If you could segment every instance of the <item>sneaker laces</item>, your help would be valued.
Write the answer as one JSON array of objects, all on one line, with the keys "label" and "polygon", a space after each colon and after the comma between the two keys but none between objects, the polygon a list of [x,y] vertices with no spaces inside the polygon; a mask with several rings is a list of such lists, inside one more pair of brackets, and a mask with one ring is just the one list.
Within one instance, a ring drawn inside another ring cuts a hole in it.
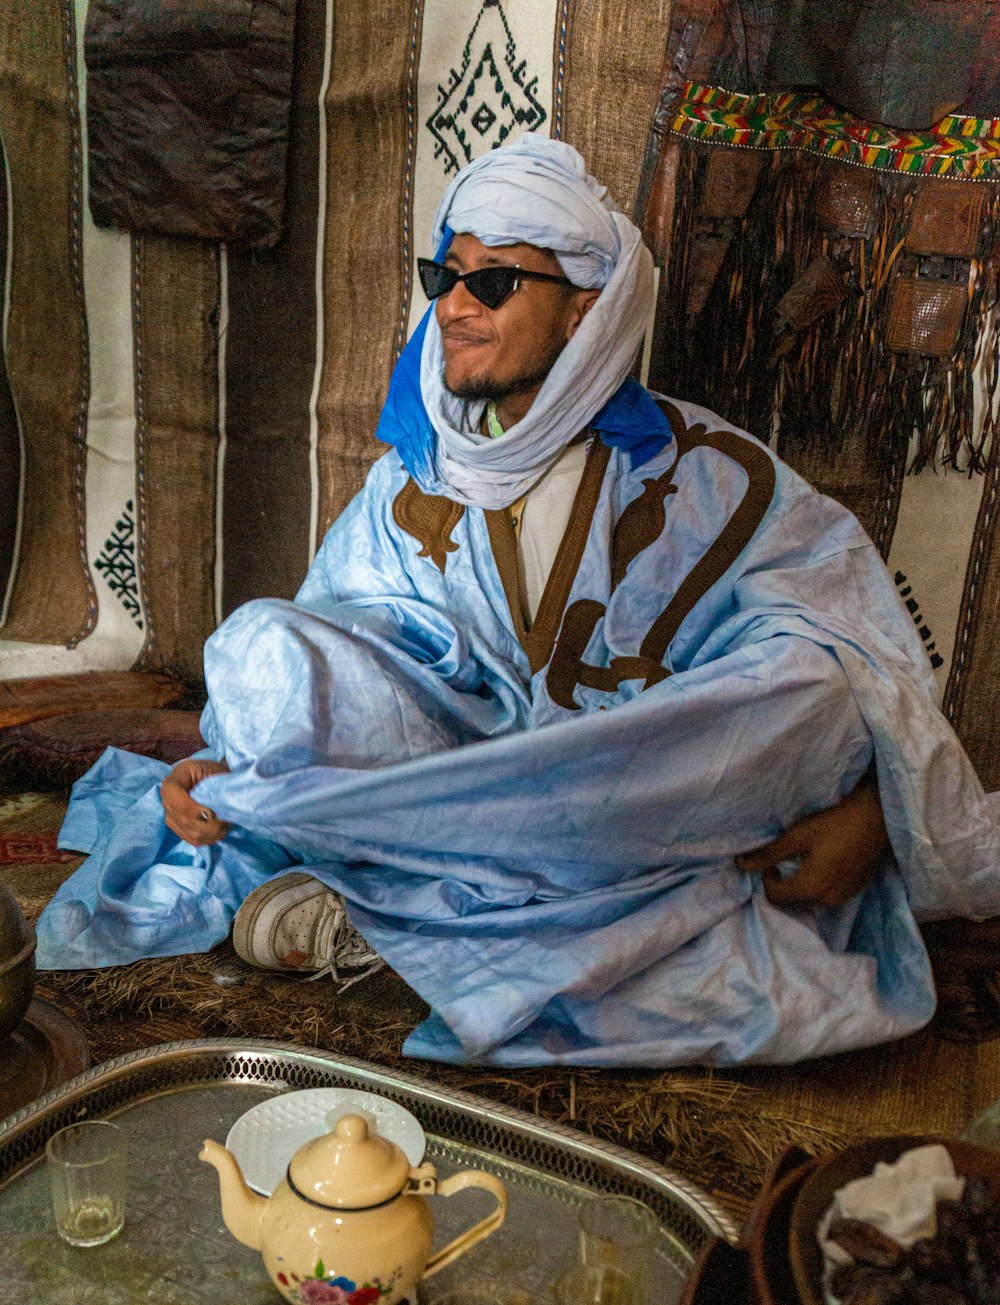
[{"label": "sneaker laces", "polygon": [[[337,985],[338,996],[356,983],[385,967],[386,962],[367,942],[349,921],[346,909],[342,903],[339,917],[333,929],[328,945],[328,953],[321,968],[311,975],[307,981],[312,982],[330,976]],[[340,968],[357,969],[357,973],[346,979],[341,979]]]}]

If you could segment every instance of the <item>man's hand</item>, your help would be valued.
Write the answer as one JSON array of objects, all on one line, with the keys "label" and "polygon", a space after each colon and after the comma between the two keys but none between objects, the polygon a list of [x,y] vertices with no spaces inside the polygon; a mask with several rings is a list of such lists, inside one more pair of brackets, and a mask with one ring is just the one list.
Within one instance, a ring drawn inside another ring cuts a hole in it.
[{"label": "man's hand", "polygon": [[229,825],[217,819],[214,812],[198,803],[190,795],[190,790],[209,775],[228,772],[228,765],[223,761],[189,759],[179,763],[162,782],[160,789],[167,827],[185,841],[196,846],[206,845],[219,841],[228,831]]},{"label": "man's hand", "polygon": [[[835,807],[803,819],[765,847],[737,857],[736,864],[739,870],[761,874],[766,898],[776,906],[839,906],[850,900],[871,881],[888,846],[886,831],[876,787],[867,779]],[[792,857],[799,857],[799,868],[787,878],[778,871],[778,863]]]}]

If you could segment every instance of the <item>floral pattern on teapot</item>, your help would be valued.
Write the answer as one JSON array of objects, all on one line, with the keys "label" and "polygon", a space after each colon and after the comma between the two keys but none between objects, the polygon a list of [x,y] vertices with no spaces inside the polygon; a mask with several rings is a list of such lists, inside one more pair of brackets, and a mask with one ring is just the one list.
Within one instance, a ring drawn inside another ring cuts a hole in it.
[{"label": "floral pattern on teapot", "polygon": [[288,1293],[288,1299],[300,1305],[377,1305],[381,1298],[392,1295],[396,1280],[395,1276],[387,1282],[377,1277],[361,1285],[342,1275],[337,1275],[326,1268],[321,1260],[316,1263],[312,1276],[304,1279],[294,1272],[287,1275],[279,1271],[276,1276]]}]

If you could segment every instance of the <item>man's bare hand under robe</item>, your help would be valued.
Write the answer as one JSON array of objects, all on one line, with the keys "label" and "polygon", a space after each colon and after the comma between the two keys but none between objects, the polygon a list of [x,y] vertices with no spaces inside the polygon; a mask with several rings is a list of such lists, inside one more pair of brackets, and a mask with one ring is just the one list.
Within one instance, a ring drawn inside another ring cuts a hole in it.
[{"label": "man's bare hand under robe", "polygon": [[229,768],[225,761],[206,759],[188,759],[181,762],[166,776],[161,785],[161,795],[167,827],[185,841],[194,846],[203,846],[217,842],[225,836],[230,826],[219,820],[211,810],[190,798],[190,790],[210,775],[228,772]]},{"label": "man's bare hand under robe", "polygon": [[[847,903],[873,879],[888,845],[885,825],[876,786],[866,778],[856,789],[834,808],[811,815],[798,822],[770,844],[736,858],[736,866],[742,871],[761,874],[765,893],[772,905],[788,907],[810,906],[835,907]],[[786,877],[779,869],[779,862],[798,857],[799,867]]]}]

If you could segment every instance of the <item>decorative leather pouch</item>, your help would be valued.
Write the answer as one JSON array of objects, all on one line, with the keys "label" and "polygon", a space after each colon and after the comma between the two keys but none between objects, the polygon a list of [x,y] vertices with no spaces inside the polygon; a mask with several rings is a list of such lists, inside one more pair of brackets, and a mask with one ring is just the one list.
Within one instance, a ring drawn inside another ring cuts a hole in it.
[{"label": "decorative leather pouch", "polygon": [[886,331],[886,344],[891,351],[944,359],[952,357],[958,347],[968,296],[966,287],[943,281],[912,277],[898,277],[893,288]]},{"label": "decorative leather pouch", "polygon": [[805,330],[821,317],[836,308],[848,295],[849,291],[842,277],[830,259],[824,255],[813,260],[778,302],[775,309],[780,327],[789,327],[795,331]]},{"label": "decorative leather pouch", "polygon": [[852,238],[870,238],[874,232],[876,218],[878,213],[878,184],[876,174],[859,169],[828,165],[817,185],[815,196],[816,215],[821,224],[840,236]]},{"label": "decorative leather pouch", "polygon": [[732,240],[732,235],[700,234],[692,244],[686,305],[686,311],[689,318],[697,318],[701,313],[721,270]]},{"label": "decorative leather pouch", "polygon": [[751,202],[765,158],[764,152],[733,149],[720,149],[712,152],[709,158],[699,212],[700,216],[716,220],[741,218]]},{"label": "decorative leather pouch", "polygon": [[972,258],[978,247],[988,193],[984,187],[959,182],[930,181],[917,192],[912,212],[910,226],[906,239],[906,248],[909,253]]}]

